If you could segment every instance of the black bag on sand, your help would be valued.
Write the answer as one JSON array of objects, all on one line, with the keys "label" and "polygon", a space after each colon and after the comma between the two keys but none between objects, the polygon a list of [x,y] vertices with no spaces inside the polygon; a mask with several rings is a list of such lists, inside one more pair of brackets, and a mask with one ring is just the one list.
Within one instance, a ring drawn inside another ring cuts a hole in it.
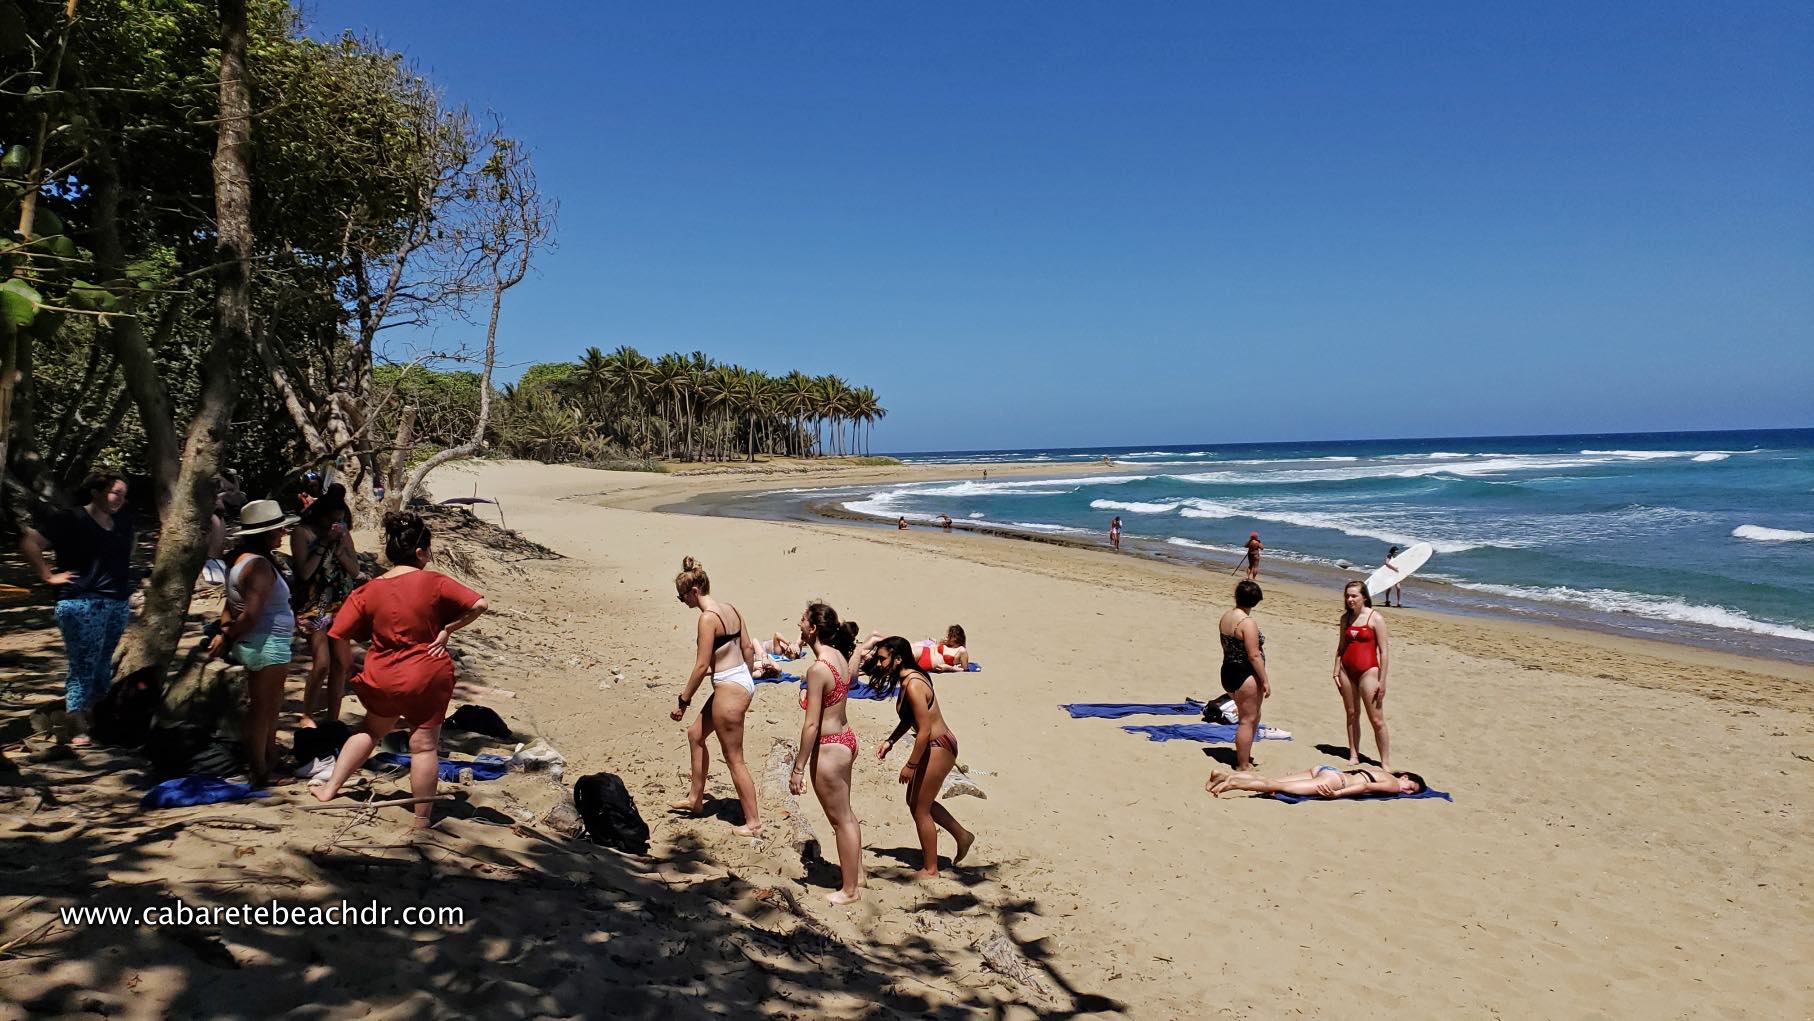
[{"label": "black bag on sand", "polygon": [[583,777],[575,784],[574,805],[585,825],[587,835],[594,843],[637,854],[646,853],[650,831],[637,809],[621,778],[614,774],[594,773]]},{"label": "black bag on sand", "polygon": [[500,715],[490,708],[473,704],[463,705],[447,718],[445,723],[448,728],[475,733],[502,740],[509,740],[512,736],[512,731]]},{"label": "black bag on sand", "polygon": [[353,731],[347,724],[336,719],[327,721],[312,728],[298,728],[293,731],[292,752],[298,763],[307,763],[319,758],[336,756]]},{"label": "black bag on sand", "polygon": [[205,727],[192,722],[181,722],[168,726],[160,726],[152,730],[144,745],[144,751],[150,762],[153,776],[159,780],[192,775],[223,777],[243,772],[247,766],[242,750],[237,743],[226,740]]},{"label": "black bag on sand", "polygon": [[161,703],[163,691],[162,666],[153,665],[141,669],[113,684],[92,710],[91,738],[101,744],[135,749],[145,743]]}]

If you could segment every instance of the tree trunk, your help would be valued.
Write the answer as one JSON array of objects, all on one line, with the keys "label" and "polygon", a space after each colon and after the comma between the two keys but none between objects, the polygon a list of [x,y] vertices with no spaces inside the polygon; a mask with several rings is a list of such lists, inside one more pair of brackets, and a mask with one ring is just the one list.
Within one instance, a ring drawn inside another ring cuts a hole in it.
[{"label": "tree trunk", "polygon": [[[109,316],[103,328],[122,367],[125,382],[137,406],[146,441],[149,472],[153,480],[155,505],[161,516],[178,484],[180,449],[170,400],[142,324],[134,315]],[[96,261],[101,279],[116,280],[125,277],[125,254],[118,218],[121,190],[110,152],[102,148],[97,154],[96,200]],[[166,321],[160,324],[160,335],[174,326],[174,316],[180,312],[181,296],[173,296],[166,310]]]},{"label": "tree trunk", "polygon": [[496,351],[496,333],[505,291],[521,279],[526,268],[531,244],[525,241],[519,270],[511,277],[499,276],[494,284],[482,372],[479,386],[480,406],[472,437],[467,443],[437,452],[415,470],[401,492],[387,495],[387,507],[405,507],[417,496],[427,475],[442,464],[476,454],[484,448],[491,403],[492,380]]},{"label": "tree trunk", "polygon": [[216,305],[212,344],[202,363],[197,410],[189,425],[173,498],[163,515],[150,586],[140,618],[123,643],[115,674],[122,677],[148,667],[164,668],[173,657],[186,619],[193,585],[205,556],[217,474],[236,396],[235,366],[251,353],[251,185],[249,166],[251,99],[246,78],[247,0],[218,0],[221,27],[220,116],[213,167],[217,237]]}]

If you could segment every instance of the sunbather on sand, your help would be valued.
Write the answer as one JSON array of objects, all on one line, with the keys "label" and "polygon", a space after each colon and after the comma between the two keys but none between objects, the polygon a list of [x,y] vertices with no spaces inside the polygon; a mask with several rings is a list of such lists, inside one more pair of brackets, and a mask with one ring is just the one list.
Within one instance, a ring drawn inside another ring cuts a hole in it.
[{"label": "sunbather on sand", "polygon": [[[925,673],[964,672],[969,670],[971,662],[966,645],[966,634],[961,625],[954,624],[949,626],[943,641],[928,639],[911,642],[914,655],[913,662]],[[873,632],[868,638],[857,646],[853,659],[863,673],[869,673],[870,656],[885,637],[881,632]]]},{"label": "sunbather on sand", "polygon": [[758,678],[766,678],[779,676],[785,671],[781,663],[799,658],[802,654],[800,648],[777,633],[770,639],[756,642],[757,657],[752,669],[753,675]]},{"label": "sunbather on sand", "polygon": [[1325,765],[1309,770],[1275,778],[1266,778],[1254,773],[1212,771],[1204,790],[1215,796],[1234,790],[1266,794],[1282,793],[1300,797],[1315,797],[1327,799],[1373,795],[1410,795],[1422,792],[1427,786],[1419,774],[1408,772],[1395,772],[1369,766],[1361,766],[1345,770]]}]

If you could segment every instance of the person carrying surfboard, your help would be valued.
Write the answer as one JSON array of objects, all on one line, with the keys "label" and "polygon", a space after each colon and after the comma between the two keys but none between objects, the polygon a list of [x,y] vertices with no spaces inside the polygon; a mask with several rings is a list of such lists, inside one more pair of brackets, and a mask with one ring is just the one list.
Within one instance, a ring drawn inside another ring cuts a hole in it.
[{"label": "person carrying surfboard", "polygon": [[[1390,607],[1395,606],[1394,599],[1395,594],[1397,598],[1396,605],[1402,609],[1402,584],[1395,583],[1385,592],[1385,606]],[[1394,560],[1400,552],[1400,546],[1392,545],[1389,549],[1383,566],[1397,572],[1397,567]]]}]

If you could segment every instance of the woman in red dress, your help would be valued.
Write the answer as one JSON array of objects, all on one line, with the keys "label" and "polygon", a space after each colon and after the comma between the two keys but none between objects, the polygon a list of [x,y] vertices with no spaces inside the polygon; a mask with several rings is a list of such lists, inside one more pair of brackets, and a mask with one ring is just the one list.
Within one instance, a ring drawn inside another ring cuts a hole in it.
[{"label": "woman in red dress", "polygon": [[[409,737],[411,793],[418,799],[430,799],[437,793],[439,732],[454,685],[454,667],[446,646],[451,634],[473,622],[489,608],[483,596],[442,574],[424,569],[432,557],[430,527],[415,513],[393,512],[385,515],[386,556],[396,567],[354,591],[337,612],[329,634],[350,660],[349,640],[368,644],[363,675],[351,679],[351,686],[367,713],[362,730],[349,737],[338,756],[330,779],[313,793],[323,802],[332,800],[355,770],[362,766],[380,740],[403,720],[413,728]],[[415,827],[429,826],[431,803],[423,800],[415,806]]]}]

